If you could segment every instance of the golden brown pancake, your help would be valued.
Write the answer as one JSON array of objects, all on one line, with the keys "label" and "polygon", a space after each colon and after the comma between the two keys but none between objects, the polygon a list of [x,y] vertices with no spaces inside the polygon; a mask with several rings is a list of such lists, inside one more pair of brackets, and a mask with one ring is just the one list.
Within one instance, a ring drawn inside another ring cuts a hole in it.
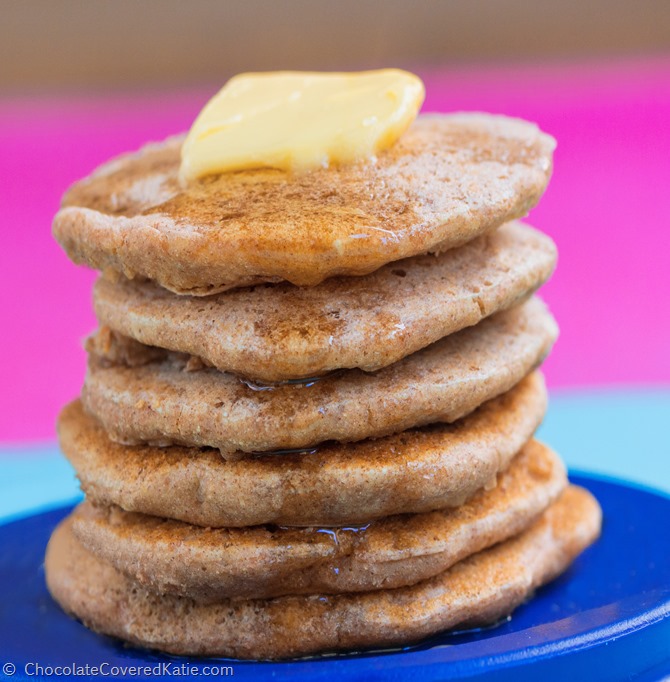
[{"label": "golden brown pancake", "polygon": [[492,490],[481,490],[459,508],[419,514],[387,517],[363,526],[330,529],[257,526],[239,529],[206,529],[181,522],[82,503],[73,515],[73,531],[84,547],[151,591],[190,597],[201,603],[215,603],[227,598],[267,598],[290,594],[326,594],[395,588],[410,585],[442,572],[458,561],[523,531],[558,497],[567,484],[565,469],[559,457],[537,441],[530,441],[514,459]]},{"label": "golden brown pancake", "polygon": [[429,252],[440,252],[461,245],[507,221],[524,216],[538,201],[550,177],[555,141],[528,122],[483,113],[420,116],[398,143],[372,160],[298,174],[269,169],[234,172],[204,178],[183,188],[177,181],[182,137],[173,138],[108,163],[67,191],[52,231],[72,260],[98,269],[152,280],[175,293],[203,295],[260,282],[288,281],[298,285],[314,285],[335,275],[365,275],[389,262]]},{"label": "golden brown pancake", "polygon": [[121,334],[145,344],[197,356],[212,367],[269,383],[322,375],[336,369],[357,367],[366,371],[376,371],[452,333],[466,327],[527,297],[550,276],[556,261],[555,245],[547,236],[519,223],[508,223],[497,230],[438,256],[418,256],[387,265],[365,277],[333,278],[315,287],[296,287],[287,283],[234,290],[204,299],[175,295],[148,282],[98,280],[94,290],[94,307],[100,323]]},{"label": "golden brown pancake", "polygon": [[282,658],[335,650],[404,645],[449,628],[488,624],[511,612],[541,585],[558,575],[599,535],[601,520],[600,506],[586,490],[572,486],[529,528],[516,537],[463,560],[445,572],[410,587],[330,596],[287,596],[269,600],[225,600],[212,605],[199,604],[188,598],[150,593],[83,548],[72,533],[71,519],[66,520],[55,532],[48,546],[45,567],[49,591],[64,609],[95,630],[121,638],[133,644],[175,654],[221,656],[245,658]]},{"label": "golden brown pancake", "polygon": [[371,375],[355,369],[308,384],[275,386],[269,390],[255,390],[232,375],[206,368],[188,372],[191,366],[184,358],[166,352],[164,357],[144,365],[128,367],[92,355],[82,397],[85,408],[99,420],[113,440],[126,444],[152,443],[218,447],[225,457],[239,456],[238,451],[247,452],[307,448],[328,440],[343,442],[379,437],[424,424],[455,421],[485,402],[510,389],[544,360],[558,333],[554,320],[539,299],[532,300],[479,322]]},{"label": "golden brown pancake", "polygon": [[177,447],[123,446],[112,442],[99,424],[85,414],[80,403],[71,403],[60,415],[58,427],[62,450],[74,467],[88,498],[103,504],[115,504],[125,509],[211,527],[237,527],[271,523],[294,526],[339,526],[364,523],[392,514],[425,512],[460,505],[502,472],[539,425],[546,407],[546,393],[541,375],[536,372],[507,393],[483,405],[477,411],[453,425],[442,424],[409,431],[382,439],[322,446],[315,453],[268,455],[225,462],[216,450]]}]

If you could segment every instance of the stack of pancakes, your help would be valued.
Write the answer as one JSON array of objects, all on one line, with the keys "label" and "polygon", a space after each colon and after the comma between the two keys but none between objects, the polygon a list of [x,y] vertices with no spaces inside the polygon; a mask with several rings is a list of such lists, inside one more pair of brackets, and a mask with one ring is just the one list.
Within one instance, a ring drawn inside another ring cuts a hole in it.
[{"label": "stack of pancakes", "polygon": [[180,137],[110,162],[70,189],[55,220],[54,233],[72,259],[104,271],[93,292],[100,328],[88,341],[89,367],[81,399],[64,408],[58,424],[62,449],[76,469],[87,498],[53,534],[46,560],[48,586],[56,601],[90,627],[139,645],[174,653],[266,658],[409,643],[441,630],[494,623],[567,566],[600,532],[600,509],[588,492],[569,485],[561,459],[532,437],[546,409],[546,388],[537,370],[558,335],[555,321],[534,293],[555,266],[556,250],[550,239],[518,221],[539,199],[549,179],[554,141],[531,124],[501,117],[463,114],[419,117],[397,144],[372,160],[295,175],[269,169],[220,174],[182,187],[178,180]]}]

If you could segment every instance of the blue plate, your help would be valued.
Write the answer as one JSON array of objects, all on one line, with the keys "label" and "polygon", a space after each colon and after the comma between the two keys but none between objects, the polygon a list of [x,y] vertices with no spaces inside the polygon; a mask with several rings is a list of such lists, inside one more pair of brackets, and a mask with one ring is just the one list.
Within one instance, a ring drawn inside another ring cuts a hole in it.
[{"label": "blue plate", "polygon": [[496,680],[565,680],[568,675],[577,680],[645,679],[656,680],[670,673],[670,498],[658,493],[606,479],[575,475],[572,480],[592,490],[605,510],[602,539],[585,552],[565,575],[540,590],[533,599],[516,610],[510,619],[492,628],[435,636],[421,644],[401,650],[366,652],[277,663],[185,658],[177,658],[127,647],[114,639],[94,634],[64,614],[50,598],[44,585],[43,562],[44,547],[54,526],[70,511],[66,507],[0,526],[0,584],[4,593],[0,605],[0,666],[10,679],[47,679],[50,666],[101,666],[108,673],[118,666],[121,677],[124,666],[150,666],[149,675],[133,675],[134,679],[153,679],[162,664],[183,672],[197,668],[201,676],[207,675],[206,666],[232,666],[235,678],[293,680],[360,679],[475,680],[494,673]]}]

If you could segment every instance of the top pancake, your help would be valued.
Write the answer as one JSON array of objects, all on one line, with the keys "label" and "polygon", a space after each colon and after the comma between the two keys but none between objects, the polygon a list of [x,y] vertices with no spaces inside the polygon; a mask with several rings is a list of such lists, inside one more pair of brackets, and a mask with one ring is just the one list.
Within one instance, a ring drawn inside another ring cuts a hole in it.
[{"label": "top pancake", "polygon": [[75,262],[133,277],[147,278],[178,294],[204,295],[254,283],[286,280],[298,285],[314,285],[333,275],[362,275],[374,271],[386,263],[419,254],[444,251],[464,243],[512,219],[525,215],[538,201],[549,179],[555,141],[529,122],[482,114],[421,116],[392,148],[371,160],[299,174],[270,169],[243,171],[207,177],[183,187],[177,181],[182,137],[173,138],[108,163],[70,189],[54,222],[54,235]]},{"label": "top pancake", "polygon": [[490,233],[438,256],[418,256],[385,266],[364,277],[333,278],[315,287],[296,287],[287,283],[234,290],[200,300],[175,295],[149,283],[99,279],[94,289],[94,304],[99,323],[144,344],[200,357],[207,365],[260,381],[273,382],[319,376],[335,369],[357,367],[369,372],[377,370],[517,302],[540,286],[550,275],[556,262],[556,249],[550,238],[520,223],[509,223]]}]

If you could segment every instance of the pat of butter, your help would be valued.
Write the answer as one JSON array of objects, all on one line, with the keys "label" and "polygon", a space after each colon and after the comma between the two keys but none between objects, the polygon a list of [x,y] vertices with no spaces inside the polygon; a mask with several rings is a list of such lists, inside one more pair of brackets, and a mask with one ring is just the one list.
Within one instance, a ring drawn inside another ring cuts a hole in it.
[{"label": "pat of butter", "polygon": [[416,117],[424,98],[424,85],[417,76],[397,68],[356,73],[273,72],[241,74],[233,78],[209,101],[195,121],[183,144],[180,174],[184,181],[228,171],[267,167],[285,170],[302,171],[369,158],[394,144]]}]

